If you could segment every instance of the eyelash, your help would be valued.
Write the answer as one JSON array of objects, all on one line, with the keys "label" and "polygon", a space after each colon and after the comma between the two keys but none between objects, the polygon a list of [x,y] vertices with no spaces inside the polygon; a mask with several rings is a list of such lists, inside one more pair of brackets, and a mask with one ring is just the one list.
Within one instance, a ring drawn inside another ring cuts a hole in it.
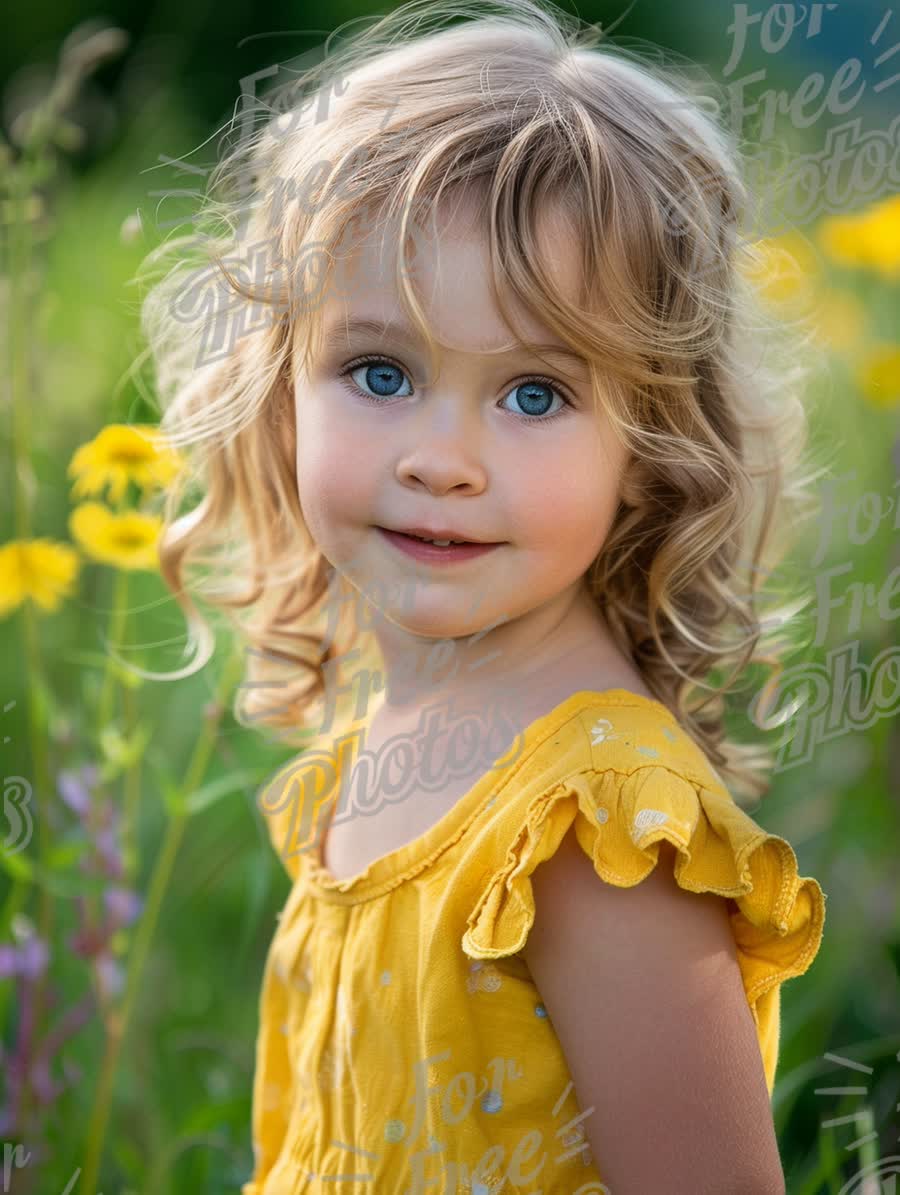
[{"label": "eyelash", "polygon": [[[566,405],[549,415],[541,416],[530,416],[507,410],[506,412],[523,423],[534,424],[545,424],[565,414],[568,409],[573,409],[574,405],[566,393],[554,379],[537,375],[533,375],[516,382],[509,392],[530,382],[537,382],[550,386],[563,400]],[[349,379],[345,384],[354,393],[374,405],[384,405],[387,400],[376,398],[362,390],[349,375],[360,366],[370,364],[390,364],[408,376],[407,372],[397,361],[384,356],[370,355],[355,359],[343,367],[339,374],[340,379]]]}]

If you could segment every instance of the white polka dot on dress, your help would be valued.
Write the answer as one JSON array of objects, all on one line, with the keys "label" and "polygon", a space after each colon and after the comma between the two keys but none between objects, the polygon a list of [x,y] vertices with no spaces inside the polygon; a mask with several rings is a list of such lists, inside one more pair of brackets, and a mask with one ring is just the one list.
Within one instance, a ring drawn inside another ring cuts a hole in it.
[{"label": "white polka dot on dress", "polygon": [[610,741],[619,737],[614,730],[612,722],[608,719],[599,719],[592,728],[592,745],[596,745],[600,743]]},{"label": "white polka dot on dress", "polygon": [[669,815],[665,812],[653,809],[641,809],[635,817],[632,833],[632,838],[636,840],[641,835],[643,831],[651,827],[661,825],[668,821]]}]

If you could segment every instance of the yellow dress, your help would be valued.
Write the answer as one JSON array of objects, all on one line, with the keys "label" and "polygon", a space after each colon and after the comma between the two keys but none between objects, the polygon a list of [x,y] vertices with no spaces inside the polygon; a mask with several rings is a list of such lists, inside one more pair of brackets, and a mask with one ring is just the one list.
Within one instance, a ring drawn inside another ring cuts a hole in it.
[{"label": "yellow dress", "polygon": [[769,1093],[773,1087],[779,1047],[780,984],[807,971],[821,944],[825,898],[817,881],[798,876],[796,855],[786,840],[767,833],[736,804],[702,753],[664,704],[621,689],[578,692],[529,726],[504,758],[422,835],[340,882],[321,866],[319,844],[327,819],[315,816],[338,796],[338,777],[357,747],[358,730],[326,754],[305,752],[270,786],[272,838],[294,881],[273,937],[263,979],[253,1095],[254,1170],[241,1195],[492,1195],[497,1191],[553,1195],[601,1195],[603,1160],[593,1158],[561,1045],[520,951],[535,917],[530,876],[557,848],[572,824],[600,879],[625,888],[638,884],[654,868],[661,838],[678,848],[674,877],[683,889],[730,897],[730,915],[746,995],[756,1026]]}]

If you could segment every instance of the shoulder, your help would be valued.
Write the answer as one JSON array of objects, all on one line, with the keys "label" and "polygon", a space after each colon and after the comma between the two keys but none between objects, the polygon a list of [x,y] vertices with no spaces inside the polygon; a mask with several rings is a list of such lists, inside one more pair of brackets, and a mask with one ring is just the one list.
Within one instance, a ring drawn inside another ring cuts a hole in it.
[{"label": "shoulder", "polygon": [[645,694],[617,688],[606,693],[579,692],[558,706],[551,718],[538,720],[524,732],[524,741],[530,760],[529,773],[544,776],[561,776],[582,771],[591,771],[627,775],[644,766],[656,763],[687,781],[719,788],[721,783],[702,749],[685,731],[672,711],[661,702]]},{"label": "shoulder", "polygon": [[562,720],[530,763],[525,788],[492,848],[480,890],[470,912],[461,947],[471,957],[492,959],[520,951],[538,975],[581,976],[588,951],[598,969],[591,982],[616,983],[625,993],[634,976],[663,992],[679,982],[686,1001],[708,999],[719,984],[729,984],[739,1012],[757,1033],[767,1088],[773,1089],[778,1050],[780,984],[807,971],[818,951],[824,927],[825,896],[815,878],[802,876],[791,844],[763,828],[739,806],[671,713],[657,703],[626,704],[585,702]]},{"label": "shoulder", "polygon": [[625,694],[615,700],[608,700],[599,695],[596,701],[586,703],[578,710],[573,719],[583,737],[583,757],[585,766],[600,770],[611,770],[628,773],[647,763],[658,763],[688,779],[703,783],[708,781],[715,782],[715,774],[705,754],[684,730],[673,712],[660,701],[642,694],[629,696]]}]

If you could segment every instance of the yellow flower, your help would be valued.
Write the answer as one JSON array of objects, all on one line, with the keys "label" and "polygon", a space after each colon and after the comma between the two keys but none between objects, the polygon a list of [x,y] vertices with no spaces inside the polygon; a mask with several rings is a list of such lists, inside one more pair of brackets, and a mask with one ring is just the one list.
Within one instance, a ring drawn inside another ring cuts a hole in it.
[{"label": "yellow flower", "polygon": [[0,547],[0,617],[4,616],[29,597],[46,611],[55,613],[63,599],[70,597],[80,566],[79,554],[71,546],[43,538],[30,540],[14,540]]},{"label": "yellow flower", "polygon": [[162,518],[136,512],[113,513],[101,503],[87,502],[75,507],[70,516],[69,524],[73,536],[94,560],[125,569],[157,569],[158,565],[157,541],[162,528]]},{"label": "yellow flower", "polygon": [[900,276],[900,196],[892,196],[858,213],[824,218],[818,226],[818,238],[821,245],[830,256],[841,264],[873,269],[889,277]]},{"label": "yellow flower", "polygon": [[817,229],[817,235],[819,242],[831,258],[841,264],[849,266],[868,266],[872,264],[869,257],[869,248],[860,218],[852,215],[829,216],[820,222]]},{"label": "yellow flower", "polygon": [[130,479],[143,488],[166,487],[181,469],[183,463],[180,454],[169,448],[162,433],[153,425],[132,425],[112,424],[102,429],[93,440],[80,446],[74,453],[68,469],[69,476],[77,477],[71,495],[76,499],[101,492],[106,483],[110,486],[109,497],[112,502],[120,502]]},{"label": "yellow flower", "polygon": [[858,375],[859,384],[866,397],[873,403],[880,406],[892,406],[900,402],[900,346],[889,344],[878,347],[869,354],[862,363]]},{"label": "yellow flower", "polygon": [[865,219],[865,234],[871,247],[871,256],[876,270],[889,277],[900,276],[900,196],[894,196],[877,204],[870,209]]}]

